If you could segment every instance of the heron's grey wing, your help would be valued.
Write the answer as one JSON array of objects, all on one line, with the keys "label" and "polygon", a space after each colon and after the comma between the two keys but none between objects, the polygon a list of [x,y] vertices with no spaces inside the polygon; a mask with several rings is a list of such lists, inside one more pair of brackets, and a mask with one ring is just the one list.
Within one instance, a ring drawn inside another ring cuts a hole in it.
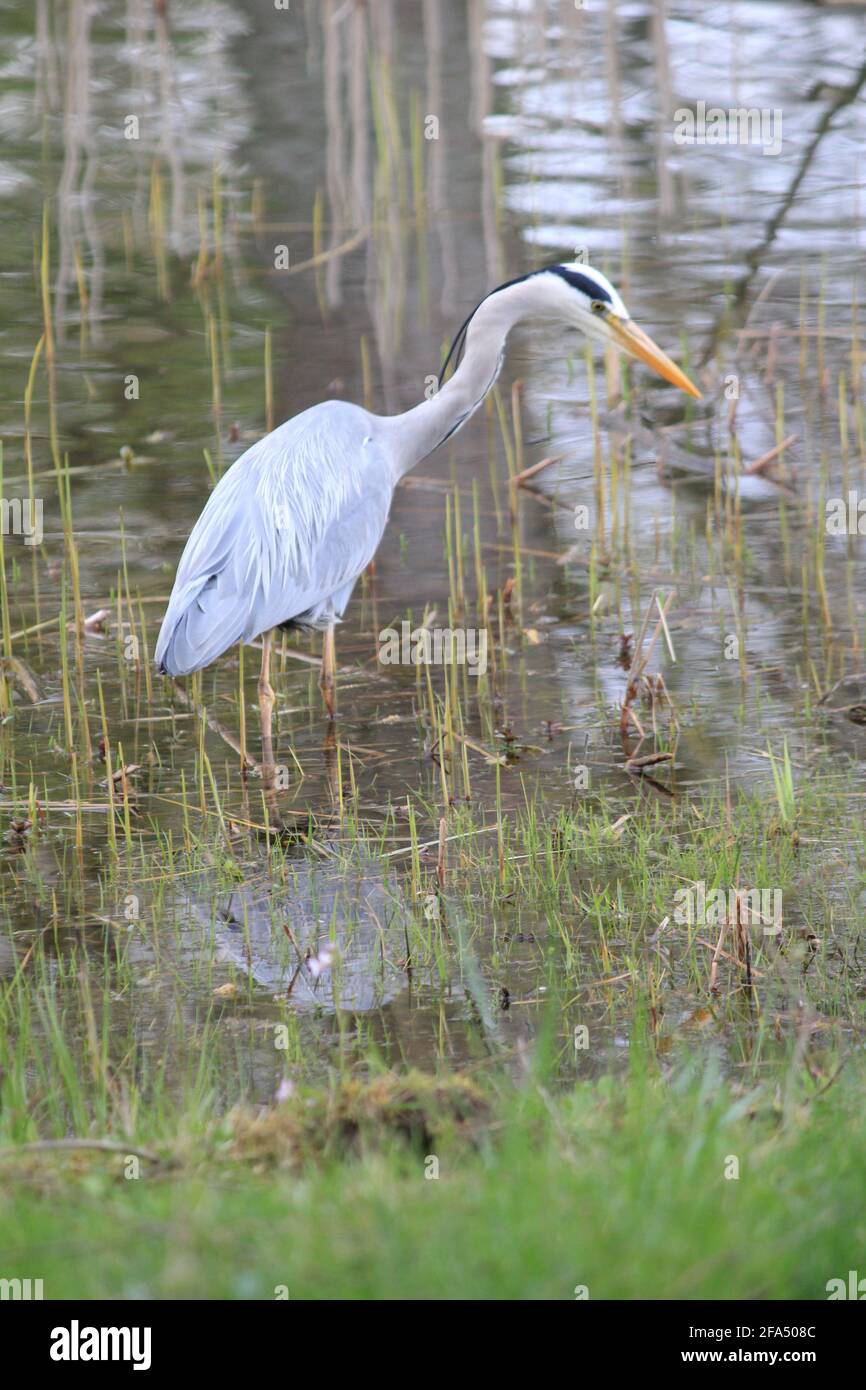
[{"label": "heron's grey wing", "polygon": [[304,412],[259,441],[232,466],[213,491],[184,549],[155,654],[158,667],[178,676],[204,667],[238,641],[250,641],[281,622],[324,610],[337,595],[344,605],[356,580],[373,558],[386,524],[394,486],[393,470],[370,432],[370,417],[358,407],[331,401]]}]

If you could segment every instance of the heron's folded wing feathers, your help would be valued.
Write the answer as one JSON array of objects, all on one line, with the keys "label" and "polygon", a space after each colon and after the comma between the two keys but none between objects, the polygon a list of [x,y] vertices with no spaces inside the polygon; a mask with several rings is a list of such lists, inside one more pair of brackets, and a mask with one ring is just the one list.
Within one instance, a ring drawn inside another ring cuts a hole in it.
[{"label": "heron's folded wing feathers", "polygon": [[326,610],[337,594],[346,600],[351,587],[373,557],[386,524],[393,490],[392,471],[368,432],[368,416],[358,408],[334,402],[306,411],[259,442],[235,463],[211,495],[184,549],[156,650],[157,665],[176,675],[202,668],[238,641],[249,641],[279,623]]}]

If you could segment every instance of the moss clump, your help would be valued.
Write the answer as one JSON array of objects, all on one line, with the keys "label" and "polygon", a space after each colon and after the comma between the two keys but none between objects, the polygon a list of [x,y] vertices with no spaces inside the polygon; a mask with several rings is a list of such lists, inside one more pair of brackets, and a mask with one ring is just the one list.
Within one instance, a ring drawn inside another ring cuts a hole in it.
[{"label": "moss clump", "polygon": [[278,1105],[265,1110],[237,1109],[228,1117],[232,1136],[226,1151],[231,1158],[262,1166],[299,1164],[312,1157],[335,1156],[374,1149],[396,1138],[426,1152],[436,1144],[463,1136],[472,1140],[488,1117],[490,1103],[475,1083],[463,1073],[438,1077],[413,1070],[402,1076],[391,1071],[369,1080],[340,1080],[324,1093],[299,1093]]}]

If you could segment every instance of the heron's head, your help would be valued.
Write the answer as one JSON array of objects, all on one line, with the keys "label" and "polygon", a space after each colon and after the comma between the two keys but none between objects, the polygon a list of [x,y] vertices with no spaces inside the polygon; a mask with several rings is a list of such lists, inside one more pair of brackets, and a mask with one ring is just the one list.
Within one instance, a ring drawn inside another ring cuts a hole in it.
[{"label": "heron's head", "polygon": [[666,380],[696,398],[700,398],[700,392],[682,371],[631,318],[619,294],[601,272],[585,264],[574,262],[550,266],[534,273],[549,311],[581,330],[590,339],[618,348],[628,355],[644,362]]}]

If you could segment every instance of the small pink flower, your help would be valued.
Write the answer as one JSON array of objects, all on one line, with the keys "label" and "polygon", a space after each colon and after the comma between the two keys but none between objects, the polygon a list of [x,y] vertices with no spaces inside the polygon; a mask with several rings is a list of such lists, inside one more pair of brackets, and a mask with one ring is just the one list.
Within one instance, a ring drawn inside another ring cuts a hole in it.
[{"label": "small pink flower", "polygon": [[318,979],[330,966],[333,960],[333,951],[328,947],[324,947],[314,956],[310,956],[307,960],[308,969],[314,979]]}]

